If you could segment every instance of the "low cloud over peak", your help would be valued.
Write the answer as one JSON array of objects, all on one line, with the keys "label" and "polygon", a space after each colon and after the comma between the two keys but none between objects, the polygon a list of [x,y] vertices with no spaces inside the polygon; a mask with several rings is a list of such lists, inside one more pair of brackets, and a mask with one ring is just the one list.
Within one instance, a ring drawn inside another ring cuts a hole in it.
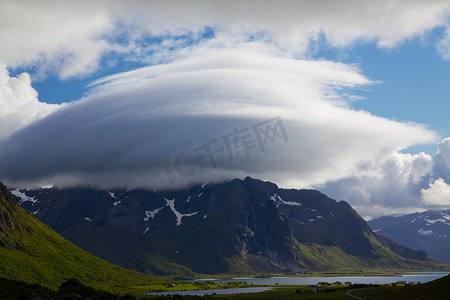
[{"label": "low cloud over peak", "polygon": [[[117,186],[136,186],[155,189],[184,186],[197,182],[216,181],[249,175],[255,177],[274,181],[283,186],[308,187],[354,175],[360,171],[360,166],[389,157],[392,151],[423,143],[430,143],[436,139],[434,133],[419,125],[396,122],[351,109],[340,98],[339,89],[373,84],[356,69],[340,63],[288,59],[253,53],[240,49],[211,50],[207,54],[192,55],[167,64],[149,67],[98,80],[91,95],[77,102],[69,104],[47,117],[32,124],[1,142],[0,159],[1,179],[13,185],[40,184],[46,185],[54,183],[62,186],[84,184],[106,187]],[[272,134],[265,147],[258,144],[255,126],[271,126]],[[173,161],[183,152],[179,173],[174,167]],[[215,152],[213,167],[205,145]],[[238,138],[238,150],[230,141]],[[285,132],[274,132],[283,126]],[[171,164],[168,172],[167,158]]]}]

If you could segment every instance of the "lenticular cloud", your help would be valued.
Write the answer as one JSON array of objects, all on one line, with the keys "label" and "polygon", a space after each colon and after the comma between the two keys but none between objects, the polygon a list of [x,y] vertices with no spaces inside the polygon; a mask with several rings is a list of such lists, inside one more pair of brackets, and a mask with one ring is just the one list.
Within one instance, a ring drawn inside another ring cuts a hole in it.
[{"label": "lenticular cloud", "polygon": [[354,67],[327,61],[312,61],[281,58],[240,49],[200,50],[171,63],[148,67],[102,79],[94,83],[90,96],[70,104],[2,141],[0,151],[0,179],[14,185],[40,184],[65,186],[86,184],[104,187],[119,186],[132,186],[158,189],[184,186],[198,182],[217,181],[248,175],[274,181],[284,186],[306,187],[351,175],[358,171],[358,166],[386,157],[394,150],[435,140],[434,134],[419,125],[401,123],[374,116],[364,111],[353,111],[340,96],[339,90],[373,84]]}]

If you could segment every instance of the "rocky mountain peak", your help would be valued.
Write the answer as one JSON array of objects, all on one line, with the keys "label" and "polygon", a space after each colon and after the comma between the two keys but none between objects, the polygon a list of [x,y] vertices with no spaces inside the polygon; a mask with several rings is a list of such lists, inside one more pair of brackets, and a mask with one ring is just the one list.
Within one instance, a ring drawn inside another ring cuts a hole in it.
[{"label": "rocky mountain peak", "polygon": [[334,269],[389,264],[389,267],[405,265],[406,258],[398,254],[402,246],[395,247],[374,234],[364,220],[344,201],[338,202],[315,190],[280,189],[276,184],[247,177],[243,180],[237,179],[221,183],[207,183],[180,190],[152,191],[137,189],[122,189],[100,190],[84,188],[29,190],[16,190],[17,201],[45,223],[82,248],[102,258],[123,266],[145,272],[157,274],[186,273],[237,273]]}]

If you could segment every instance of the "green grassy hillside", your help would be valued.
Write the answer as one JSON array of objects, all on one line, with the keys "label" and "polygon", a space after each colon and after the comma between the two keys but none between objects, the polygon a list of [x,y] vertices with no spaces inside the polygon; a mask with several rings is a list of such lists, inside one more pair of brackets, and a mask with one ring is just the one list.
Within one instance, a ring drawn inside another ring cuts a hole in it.
[{"label": "green grassy hillside", "polygon": [[126,292],[129,286],[135,286],[156,283],[164,280],[128,270],[117,266],[95,257],[77,247],[65,239],[18,206],[6,186],[0,183],[0,276],[8,279],[19,280],[29,283],[37,283],[52,288],[56,288],[65,280],[69,278],[77,278],[83,283],[98,288],[111,291]]},{"label": "green grassy hillside", "polygon": [[404,299],[406,300],[423,299],[432,300],[450,299],[450,275],[441,278],[424,284],[410,286],[384,287],[366,289],[356,290],[352,292],[353,295],[361,297],[365,297],[373,300],[378,299],[391,299],[400,300]]},{"label": "green grassy hillside", "polygon": [[310,266],[317,270],[322,270],[344,272],[352,272],[363,269],[365,272],[372,271],[398,271],[433,270],[442,271],[448,269],[449,265],[446,263],[433,260],[426,257],[422,260],[409,258],[399,255],[392,250],[392,248],[384,246],[375,236],[367,236],[373,249],[367,257],[351,255],[345,252],[339,247],[330,245],[310,244],[304,243],[298,245],[298,249],[294,249],[297,255],[299,263]]}]

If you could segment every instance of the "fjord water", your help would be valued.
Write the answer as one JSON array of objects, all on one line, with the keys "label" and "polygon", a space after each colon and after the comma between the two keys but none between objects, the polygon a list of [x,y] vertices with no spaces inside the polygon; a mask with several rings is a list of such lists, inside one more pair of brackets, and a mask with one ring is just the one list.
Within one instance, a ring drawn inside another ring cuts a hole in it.
[{"label": "fjord water", "polygon": [[394,283],[398,281],[417,282],[424,283],[438,279],[449,274],[449,272],[432,272],[425,274],[418,274],[391,276],[351,276],[319,277],[281,277],[259,278],[236,278],[224,280],[219,280],[224,283],[229,282],[244,281],[251,284],[257,284],[270,285],[277,284],[284,285],[282,284],[295,285],[314,285],[320,282],[350,282],[353,284],[381,284]]},{"label": "fjord water", "polygon": [[247,288],[237,288],[225,289],[203,290],[180,291],[166,292],[147,293],[147,295],[155,295],[164,296],[177,295],[188,296],[186,295],[195,296],[201,296],[213,294],[221,295],[240,294],[255,293],[267,291],[274,289],[269,287],[251,287]]},{"label": "fjord water", "polygon": [[[259,278],[246,278],[220,279],[200,279],[194,281],[209,281],[226,283],[229,282],[245,282],[253,284],[269,285],[273,285],[277,284],[282,285],[314,285],[320,282],[350,282],[353,284],[383,284],[394,283],[398,281],[415,282],[424,283],[438,279],[449,274],[449,272],[432,272],[424,274],[417,274],[393,276],[346,276],[324,277],[281,277]],[[229,289],[207,290],[181,291],[148,293],[150,295],[160,295],[164,296],[177,294],[180,295],[192,295],[201,296],[215,293],[224,295],[228,294],[253,293],[266,291],[273,288],[268,287],[254,287],[250,288],[235,288]]]}]

